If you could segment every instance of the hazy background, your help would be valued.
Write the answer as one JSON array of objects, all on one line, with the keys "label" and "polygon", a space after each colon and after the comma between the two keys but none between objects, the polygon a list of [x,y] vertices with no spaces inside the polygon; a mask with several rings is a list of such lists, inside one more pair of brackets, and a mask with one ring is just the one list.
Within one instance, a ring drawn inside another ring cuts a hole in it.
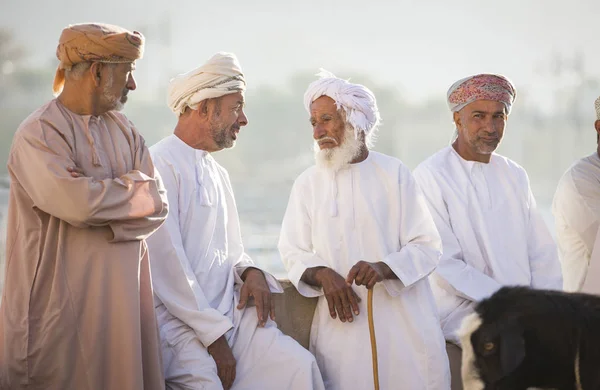
[{"label": "hazy background", "polygon": [[[148,38],[144,58],[137,63],[137,90],[132,93],[124,111],[137,126],[150,146],[171,132],[176,120],[166,106],[166,87],[170,77],[200,65],[217,51],[236,52],[246,76],[249,125],[243,128],[236,147],[214,155],[230,172],[240,213],[244,243],[255,260],[277,274],[284,272],[276,248],[280,224],[294,178],[313,162],[311,131],[301,97],[320,66],[354,82],[364,83],[375,92],[384,122],[375,149],[400,158],[412,169],[424,159],[449,143],[454,129],[445,101],[446,91],[453,82],[472,73],[491,72],[504,74],[516,84],[517,96],[499,152],[515,160],[527,169],[540,208],[553,234],[553,220],[549,209],[558,178],[575,160],[596,150],[593,101],[600,93],[600,78],[597,21],[600,10],[600,0],[511,0],[488,2],[466,0],[442,1],[345,1],[309,0],[292,2],[271,0],[239,1],[172,1],[142,0],[87,2],[68,0],[0,0],[0,220],[6,215],[7,190],[6,159],[14,131],[30,112],[51,98],[51,86],[56,65],[55,50],[61,30],[70,23],[106,22],[141,31]],[[0,246],[5,242],[5,228],[0,221]]]}]

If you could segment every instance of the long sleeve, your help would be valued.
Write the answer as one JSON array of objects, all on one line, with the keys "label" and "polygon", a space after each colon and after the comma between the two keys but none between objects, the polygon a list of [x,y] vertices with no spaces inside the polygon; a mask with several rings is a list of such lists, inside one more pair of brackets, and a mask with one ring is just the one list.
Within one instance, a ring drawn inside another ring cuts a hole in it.
[{"label": "long sleeve", "polygon": [[543,289],[550,289],[563,290],[563,281],[560,261],[559,260],[555,243],[541,215],[537,209],[536,202],[532,192],[527,184],[529,211],[528,232],[527,243],[532,279],[532,287]]},{"label": "long sleeve", "polygon": [[406,169],[402,169],[399,180],[400,192],[400,199],[393,201],[398,201],[401,206],[400,235],[399,240],[400,250],[386,256],[383,260],[398,277],[398,280],[384,280],[383,283],[390,295],[395,296],[401,293],[402,287],[408,287],[429,276],[436,269],[441,253],[442,245],[441,240],[422,193],[411,173]]},{"label": "long sleeve", "polygon": [[311,298],[323,295],[322,288],[318,288],[310,285],[302,281],[301,278],[307,269],[320,266],[328,268],[329,264],[318,256],[313,249],[312,238],[311,221],[307,206],[303,201],[306,198],[302,187],[297,180],[293,186],[283,220],[281,230],[278,247],[283,262],[287,270],[289,279],[301,295]]},{"label": "long sleeve", "polygon": [[220,168],[219,170],[223,176],[226,192],[226,198],[228,214],[227,234],[230,256],[235,259],[234,264],[236,283],[240,284],[243,283],[241,276],[247,268],[255,268],[260,270],[264,275],[271,292],[276,293],[283,293],[283,288],[274,276],[259,266],[255,264],[245,251],[242,239],[238,213],[233,191],[229,177],[227,173],[224,169]]},{"label": "long sleeve", "polygon": [[204,346],[207,347],[234,326],[229,318],[211,307],[191,267],[183,246],[182,235],[180,229],[178,199],[178,183],[174,169],[159,157],[154,160],[166,187],[170,210],[165,223],[152,235],[147,239],[150,255],[154,292],[170,313],[192,328]]},{"label": "long sleeve", "polygon": [[[597,195],[597,186],[590,185],[587,193],[580,193],[575,184],[570,170],[560,179],[553,201],[552,210],[555,221],[556,236],[563,276],[563,287],[565,291],[580,291],[587,276],[596,236],[600,222],[600,217],[590,202],[600,203],[600,199]],[[582,184],[592,184],[590,181]]]},{"label": "long sleeve", "polygon": [[163,211],[164,205],[157,182],[154,178],[139,170],[133,170],[120,177],[113,179],[98,180],[88,177],[73,178],[67,170],[68,166],[76,166],[70,147],[64,138],[56,131],[43,131],[40,122],[29,125],[36,126],[36,129],[17,134],[8,161],[8,169],[31,198],[37,208],[76,227],[105,226],[114,221],[128,221],[158,215]]},{"label": "long sleeve", "polygon": [[431,173],[427,168],[422,166],[415,170],[414,176],[425,196],[426,201],[442,241],[442,256],[433,276],[438,284],[447,291],[469,300],[476,302],[491,295],[501,287],[499,283],[487,275],[466,263],[463,257],[462,249],[452,229],[452,223],[439,186]]},{"label": "long sleeve", "polygon": [[138,144],[136,149],[134,169],[148,173],[156,182],[158,192],[162,202],[162,210],[158,213],[153,215],[149,215],[132,220],[111,222],[109,225],[113,232],[114,237],[112,242],[115,242],[145,239],[157,230],[165,221],[169,211],[167,194],[159,172],[154,166],[148,149],[145,144],[143,137],[138,134]]}]

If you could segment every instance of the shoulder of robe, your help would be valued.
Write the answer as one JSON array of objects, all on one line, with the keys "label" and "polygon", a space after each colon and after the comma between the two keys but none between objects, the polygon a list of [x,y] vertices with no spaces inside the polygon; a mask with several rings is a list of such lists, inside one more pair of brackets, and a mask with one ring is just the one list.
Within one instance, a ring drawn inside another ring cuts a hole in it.
[{"label": "shoulder of robe", "polygon": [[110,111],[106,114],[111,118],[112,118],[119,127],[131,135],[135,140],[137,144],[145,144],[145,141],[143,137],[131,120],[128,119],[123,113],[116,111]]},{"label": "shoulder of robe", "polygon": [[420,185],[425,185],[424,181],[431,182],[437,182],[437,177],[449,168],[448,159],[448,149],[445,148],[438,151],[421,162],[417,166],[412,172],[414,177],[416,178]]},{"label": "shoulder of robe", "polygon": [[382,169],[390,176],[390,180],[399,180],[401,183],[407,179],[412,178],[412,174],[409,169],[399,158],[378,152],[370,151],[371,155],[371,159],[373,163],[381,169]]},{"label": "shoulder of robe", "polygon": [[33,112],[20,124],[15,133],[11,150],[21,142],[28,142],[41,143],[49,146],[58,140],[63,140],[71,150],[74,138],[73,134],[74,130],[72,120],[61,113],[56,106],[55,101],[50,101]]},{"label": "shoulder of robe", "polygon": [[304,187],[309,185],[313,177],[319,173],[319,170],[316,165],[312,165],[303,171],[294,181],[293,188],[304,188]]},{"label": "shoulder of robe", "polygon": [[181,153],[176,144],[174,144],[172,136],[168,136],[163,138],[148,148],[151,157],[154,165],[159,171],[163,178],[167,173],[175,177],[178,181],[182,171],[185,172],[194,164],[194,161],[189,161],[186,153]]},{"label": "shoulder of robe", "polygon": [[376,163],[385,164],[393,167],[404,166],[405,166],[403,162],[398,158],[394,156],[389,155],[379,152],[373,151],[368,152],[373,155],[371,157]]},{"label": "shoulder of robe", "polygon": [[583,182],[586,183],[597,183],[600,179],[600,160],[596,157],[592,156],[588,156],[578,160],[572,164],[566,172],[564,176],[570,175],[575,183]]},{"label": "shoulder of robe", "polygon": [[498,154],[494,154],[495,160],[495,164],[507,170],[509,174],[517,175],[520,180],[524,180],[525,182],[529,183],[529,178],[527,173],[525,169],[520,165],[516,162],[507,157]]},{"label": "shoulder of robe", "polygon": [[567,189],[579,195],[587,202],[598,204],[597,200],[600,195],[600,167],[597,161],[591,160],[589,156],[579,160],[570,167],[561,178],[557,187],[563,190]]},{"label": "shoulder of robe", "polygon": [[228,179],[229,179],[229,174],[226,168],[221,165],[217,160],[213,158],[213,160],[218,171],[224,176]]}]

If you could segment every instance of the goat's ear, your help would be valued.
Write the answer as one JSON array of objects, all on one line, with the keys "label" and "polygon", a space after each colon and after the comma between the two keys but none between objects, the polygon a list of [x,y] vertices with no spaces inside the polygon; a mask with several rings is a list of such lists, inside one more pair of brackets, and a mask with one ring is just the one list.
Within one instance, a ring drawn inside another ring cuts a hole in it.
[{"label": "goat's ear", "polygon": [[518,367],[524,359],[525,355],[525,345],[522,330],[519,326],[515,324],[504,329],[500,335],[500,360],[503,376],[508,375]]}]

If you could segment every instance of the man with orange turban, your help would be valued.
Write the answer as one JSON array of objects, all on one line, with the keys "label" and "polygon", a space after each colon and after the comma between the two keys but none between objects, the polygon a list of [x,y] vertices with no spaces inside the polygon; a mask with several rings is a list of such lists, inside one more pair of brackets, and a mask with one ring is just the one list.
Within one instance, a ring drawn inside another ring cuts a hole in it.
[{"label": "man with orange turban", "polygon": [[168,212],[166,193],[143,139],[134,126],[119,110],[127,99],[128,92],[137,88],[132,73],[143,51],[143,35],[116,26],[100,24],[78,24],[63,29],[57,50],[59,63],[53,90],[58,96],[37,110],[21,124],[14,137],[8,160],[8,169],[11,179],[7,235],[6,278],[0,310],[0,389],[56,389],[67,390],[114,389],[145,390],[164,389],[158,332],[154,312],[148,253],[145,239],[161,226]]}]

